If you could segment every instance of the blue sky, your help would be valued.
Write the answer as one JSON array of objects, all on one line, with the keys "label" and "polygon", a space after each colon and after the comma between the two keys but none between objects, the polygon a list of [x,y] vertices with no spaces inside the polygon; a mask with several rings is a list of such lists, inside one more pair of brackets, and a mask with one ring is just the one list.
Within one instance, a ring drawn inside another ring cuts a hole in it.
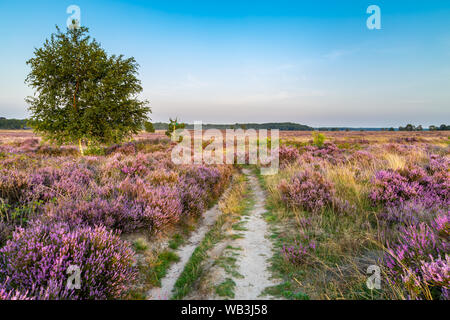
[{"label": "blue sky", "polygon": [[[55,29],[55,24],[65,28],[67,17],[66,8],[73,3],[81,8],[81,24],[90,28],[91,35],[110,53],[134,56],[140,65],[140,76],[144,89],[142,96],[151,102],[153,121],[164,121],[173,116],[188,122],[199,120],[209,123],[291,121],[316,126],[399,126],[408,122],[424,125],[450,123],[450,1],[359,1],[253,1],[247,0],[207,1],[9,1],[1,0],[0,38],[2,45],[0,53],[0,116],[24,118],[28,115],[24,98],[33,92],[23,82],[29,70],[25,62]],[[368,30],[366,8],[373,3],[381,8],[381,30]]]}]

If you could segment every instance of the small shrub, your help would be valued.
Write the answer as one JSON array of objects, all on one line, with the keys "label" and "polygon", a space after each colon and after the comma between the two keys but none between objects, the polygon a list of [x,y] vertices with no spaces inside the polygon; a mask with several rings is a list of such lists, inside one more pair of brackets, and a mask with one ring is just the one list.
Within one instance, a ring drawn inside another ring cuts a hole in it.
[{"label": "small shrub", "polygon": [[314,241],[308,241],[308,245],[304,245],[297,241],[292,245],[288,246],[284,244],[282,248],[282,253],[285,259],[289,262],[293,264],[300,265],[304,264],[307,260],[309,255],[313,253],[316,249],[316,245]]},{"label": "small shrub", "polygon": [[142,207],[135,202],[130,201],[123,196],[116,197],[118,198],[107,200],[96,198],[88,200],[67,200],[62,199],[57,203],[51,203],[46,206],[44,210],[44,215],[40,218],[47,223],[56,223],[60,222],[68,224],[72,228],[79,226],[92,226],[101,225],[111,229],[117,229],[126,232],[130,232],[143,226],[142,217]]},{"label": "small shrub", "polygon": [[313,132],[312,134],[313,138],[313,143],[315,146],[320,148],[323,147],[325,140],[325,136],[321,133],[317,132]]},{"label": "small shrub", "polygon": [[28,179],[25,173],[15,170],[10,170],[0,169],[0,198],[5,200],[10,205],[18,203],[22,198],[24,194],[28,189],[29,183]]},{"label": "small shrub", "polygon": [[[128,290],[128,285],[137,277],[133,266],[133,251],[130,246],[119,238],[118,234],[107,230],[103,227],[85,227],[73,230],[63,224],[57,224],[49,226],[38,222],[26,229],[17,227],[12,239],[0,250],[0,278],[1,288],[5,289],[10,295],[14,295],[18,292],[31,298],[42,299],[118,299]],[[68,289],[67,285],[68,277],[67,271],[70,265],[77,265],[81,271],[81,289]]]},{"label": "small shrub", "polygon": [[427,206],[432,206],[441,205],[448,206],[450,203],[450,175],[446,172],[436,172],[430,177],[425,170],[420,167],[414,166],[410,166],[395,171],[391,170],[386,171],[382,170],[377,172],[372,180],[372,189],[369,196],[374,204],[395,205],[399,205],[405,201],[418,199]]},{"label": "small shrub", "polygon": [[332,203],[333,195],[333,187],[331,183],[325,180],[325,178],[319,172],[308,169],[294,175],[289,182],[282,180],[278,187],[281,193],[282,199],[288,206],[301,208],[308,211],[315,212],[319,211]]},{"label": "small shrub", "polygon": [[144,238],[139,238],[133,242],[133,246],[136,251],[144,251],[148,249],[148,247],[147,243]]},{"label": "small shrub", "polygon": [[147,122],[144,123],[144,127],[146,132],[150,133],[154,133],[155,131],[154,127],[152,123],[147,121]]},{"label": "small shrub", "polygon": [[290,164],[297,162],[300,157],[300,155],[298,149],[290,147],[284,146],[280,146],[279,151],[279,160],[280,166],[281,168],[285,167]]},{"label": "small shrub", "polygon": [[400,228],[399,238],[396,244],[389,247],[385,256],[385,262],[392,280],[396,284],[402,284],[412,299],[426,297],[425,294],[427,288],[435,299],[441,298],[448,293],[449,285],[450,281],[448,251],[448,244],[446,239],[441,237],[438,230],[425,223]]},{"label": "small shrub", "polygon": [[104,156],[106,153],[104,148],[100,146],[95,145],[91,145],[89,146],[84,151],[84,155],[87,156]]},{"label": "small shrub", "polygon": [[423,189],[418,182],[409,183],[408,179],[403,176],[399,173],[395,171],[388,171],[382,170],[377,172],[371,182],[372,186],[373,186],[369,196],[374,204],[380,203],[394,205],[404,201],[412,199],[421,193]]}]

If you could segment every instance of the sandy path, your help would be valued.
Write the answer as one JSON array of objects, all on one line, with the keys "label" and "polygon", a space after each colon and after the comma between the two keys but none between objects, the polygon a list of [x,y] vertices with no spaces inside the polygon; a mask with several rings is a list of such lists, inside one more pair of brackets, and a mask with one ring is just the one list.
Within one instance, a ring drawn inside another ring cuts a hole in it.
[{"label": "sandy path", "polygon": [[244,172],[249,178],[250,185],[253,191],[255,199],[255,204],[248,216],[242,219],[246,222],[245,226],[247,230],[241,232],[244,237],[235,241],[237,245],[243,249],[237,260],[238,272],[244,277],[236,279],[235,295],[234,299],[239,300],[245,299],[249,300],[264,299],[261,295],[265,288],[279,284],[276,280],[271,279],[271,273],[268,269],[270,265],[268,259],[273,255],[271,242],[267,237],[269,234],[268,226],[262,215],[265,211],[265,196],[256,177],[252,174],[250,170],[244,170]]},{"label": "sandy path", "polygon": [[221,213],[217,204],[214,207],[210,209],[203,215],[203,219],[200,226],[192,234],[185,245],[184,245],[175,251],[180,258],[179,262],[172,265],[167,272],[166,276],[161,281],[161,288],[154,288],[148,291],[147,295],[147,299],[154,300],[152,299],[165,300],[170,299],[176,281],[183,271],[185,266],[195,249],[201,242],[206,234],[217,219]]}]

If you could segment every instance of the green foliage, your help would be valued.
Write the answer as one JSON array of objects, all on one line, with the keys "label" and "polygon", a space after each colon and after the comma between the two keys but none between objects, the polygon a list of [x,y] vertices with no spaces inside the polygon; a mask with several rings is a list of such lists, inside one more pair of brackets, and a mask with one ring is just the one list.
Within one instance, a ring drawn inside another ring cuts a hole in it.
[{"label": "green foliage", "polygon": [[225,297],[233,298],[235,297],[234,290],[236,284],[232,279],[228,278],[227,279],[216,287],[215,290],[218,296]]},{"label": "green foliage", "polygon": [[[305,125],[294,123],[287,122],[289,123],[248,123],[238,124],[240,123],[232,124],[202,124],[202,128],[205,130],[210,129],[217,129],[221,130],[230,129],[244,129],[242,128],[259,130],[262,129],[277,129],[283,131],[295,131],[293,130],[302,131],[312,131],[313,128]],[[156,122],[153,124],[156,130],[167,130],[169,125],[168,123]],[[194,124],[186,124],[186,129],[194,129]]]},{"label": "green foliage", "polygon": [[324,143],[325,139],[325,136],[321,133],[317,132],[313,132],[312,134],[313,138],[313,144],[318,147],[322,147]]},{"label": "green foliage", "polygon": [[184,241],[183,237],[179,234],[176,234],[172,237],[174,238],[170,240],[168,245],[170,246],[168,247],[174,250],[178,249],[178,247],[184,243]]},{"label": "green foliage", "polygon": [[165,277],[166,274],[168,269],[172,263],[178,262],[180,260],[179,256],[175,253],[171,251],[165,251],[161,252],[158,256],[157,260],[149,275],[150,277],[150,281],[153,285],[158,286],[162,285],[161,284],[161,279]]},{"label": "green foliage", "polygon": [[183,123],[178,123],[178,121],[176,117],[175,120],[174,120],[170,118],[169,120],[170,122],[168,126],[168,128],[166,132],[165,133],[168,137],[172,137],[173,132],[178,129],[183,129],[185,128],[185,124]]},{"label": "green foliage", "polygon": [[[399,131],[422,131],[423,129],[421,125],[415,126],[411,124],[408,124],[404,127],[399,126]],[[431,125],[429,126],[429,130],[431,131],[435,131],[439,130],[442,131],[446,131],[450,130],[450,125],[447,125],[443,124],[439,126]]]},{"label": "green foliage", "polygon": [[149,133],[154,133],[155,131],[153,124],[150,122],[146,121],[144,124],[145,131]]},{"label": "green foliage", "polygon": [[41,206],[42,206],[43,202],[41,201],[34,201],[30,203],[26,204],[22,204],[18,206],[13,206],[6,203],[0,198],[0,222],[4,222],[9,224],[14,225],[24,226],[32,217]]},{"label": "green foliage", "polygon": [[138,239],[137,239],[133,242],[133,246],[136,251],[140,252],[144,251],[148,249],[148,246],[145,240],[140,238]]},{"label": "green foliage", "polygon": [[137,78],[138,66],[134,58],[124,58],[122,54],[109,56],[96,40],[88,37],[88,29],[84,27],[67,29],[66,33],[61,32],[57,26],[57,32],[44,42],[43,47],[35,50],[34,57],[27,61],[31,69],[25,81],[36,91],[35,95],[26,99],[31,113],[30,126],[48,140],[59,144],[79,142],[81,147],[82,140],[94,143],[117,143],[141,130],[150,110],[147,106],[148,102],[139,100],[137,96],[142,90],[141,83]]},{"label": "green foliage", "polygon": [[18,119],[8,119],[1,117],[0,118],[0,129],[6,129],[15,130],[22,129],[26,128],[27,122],[27,120],[26,119],[22,120]]},{"label": "green foliage", "polygon": [[105,154],[105,150],[103,147],[96,145],[89,145],[87,149],[84,151],[84,155],[93,156],[104,156]]}]

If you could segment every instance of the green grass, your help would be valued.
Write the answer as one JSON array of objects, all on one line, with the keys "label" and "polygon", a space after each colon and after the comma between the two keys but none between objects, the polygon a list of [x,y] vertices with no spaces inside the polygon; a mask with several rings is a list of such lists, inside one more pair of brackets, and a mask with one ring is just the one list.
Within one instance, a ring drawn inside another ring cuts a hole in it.
[{"label": "green grass", "polygon": [[237,263],[236,265],[237,260],[234,256],[239,255],[233,251],[232,255],[235,255],[233,256],[222,256],[217,259],[216,262],[217,265],[223,268],[226,273],[236,278],[243,278],[243,277],[237,270]]},{"label": "green grass", "polygon": [[171,240],[170,240],[168,245],[169,247],[170,248],[174,250],[178,249],[180,245],[181,245],[185,242],[184,241],[183,237],[179,234],[175,234]]},{"label": "green grass", "polygon": [[148,247],[144,239],[138,239],[133,242],[133,246],[136,252],[142,252],[148,249]]},{"label": "green grass", "polygon": [[180,260],[179,256],[175,253],[167,250],[162,252],[158,256],[156,263],[155,261],[154,267],[150,269],[149,276],[149,281],[152,285],[160,287],[161,285],[161,279],[166,275],[167,271],[171,264]]},{"label": "green grass", "polygon": [[215,288],[216,294],[222,297],[226,297],[233,298],[235,297],[234,290],[236,284],[232,279],[228,278],[225,281],[220,284]]},{"label": "green grass", "polygon": [[221,228],[225,221],[224,217],[221,215],[213,226],[208,232],[198,247],[194,251],[192,255],[186,265],[182,273],[175,283],[174,289],[174,293],[171,299],[181,299],[189,293],[193,284],[199,277],[202,273],[202,269],[201,264],[207,256],[207,251],[223,238],[223,235],[221,231]]},{"label": "green grass", "polygon": [[[282,279],[284,283],[278,286],[269,288],[269,294],[290,299],[322,298],[333,299],[376,299],[383,297],[382,293],[367,289],[365,282],[367,278],[365,274],[358,271],[355,258],[364,256],[367,252],[379,249],[375,243],[370,241],[368,235],[376,225],[375,208],[371,207],[366,200],[355,202],[357,209],[357,214],[338,214],[330,208],[323,210],[319,215],[302,211],[294,212],[274,203],[275,199],[271,198],[269,194],[266,204],[265,220],[269,223],[271,236],[274,246],[274,254],[271,258],[271,271],[275,277]],[[316,243],[316,249],[303,265],[296,265],[287,261],[281,252],[283,245],[291,245],[297,240],[302,232]],[[262,188],[267,189],[265,178],[257,173]],[[304,226],[299,224],[299,219],[307,219],[311,225]],[[352,269],[343,275],[340,270]],[[349,197],[347,192],[345,198]]]},{"label": "green grass", "polygon": [[[202,267],[202,263],[207,257],[207,251],[215,246],[214,245],[225,238],[222,228],[227,220],[226,216],[222,214],[211,228],[206,234],[203,240],[195,250],[189,260],[186,264],[184,269],[180,276],[175,283],[173,296],[170,299],[181,299],[189,293],[197,279],[201,276],[203,271]],[[242,202],[242,206],[240,206],[238,215],[241,215],[249,211],[251,207],[252,200],[249,196],[249,190],[248,187],[243,196],[245,197]]]},{"label": "green grass", "polygon": [[232,229],[236,231],[245,231],[249,230],[243,225],[247,222],[243,221],[241,221],[232,225]]},{"label": "green grass", "polygon": [[293,291],[294,289],[292,283],[291,283],[287,281],[276,286],[270,287],[265,289],[264,294],[267,294],[278,297],[283,297],[290,300],[310,300],[309,296],[306,294],[300,291]]}]

